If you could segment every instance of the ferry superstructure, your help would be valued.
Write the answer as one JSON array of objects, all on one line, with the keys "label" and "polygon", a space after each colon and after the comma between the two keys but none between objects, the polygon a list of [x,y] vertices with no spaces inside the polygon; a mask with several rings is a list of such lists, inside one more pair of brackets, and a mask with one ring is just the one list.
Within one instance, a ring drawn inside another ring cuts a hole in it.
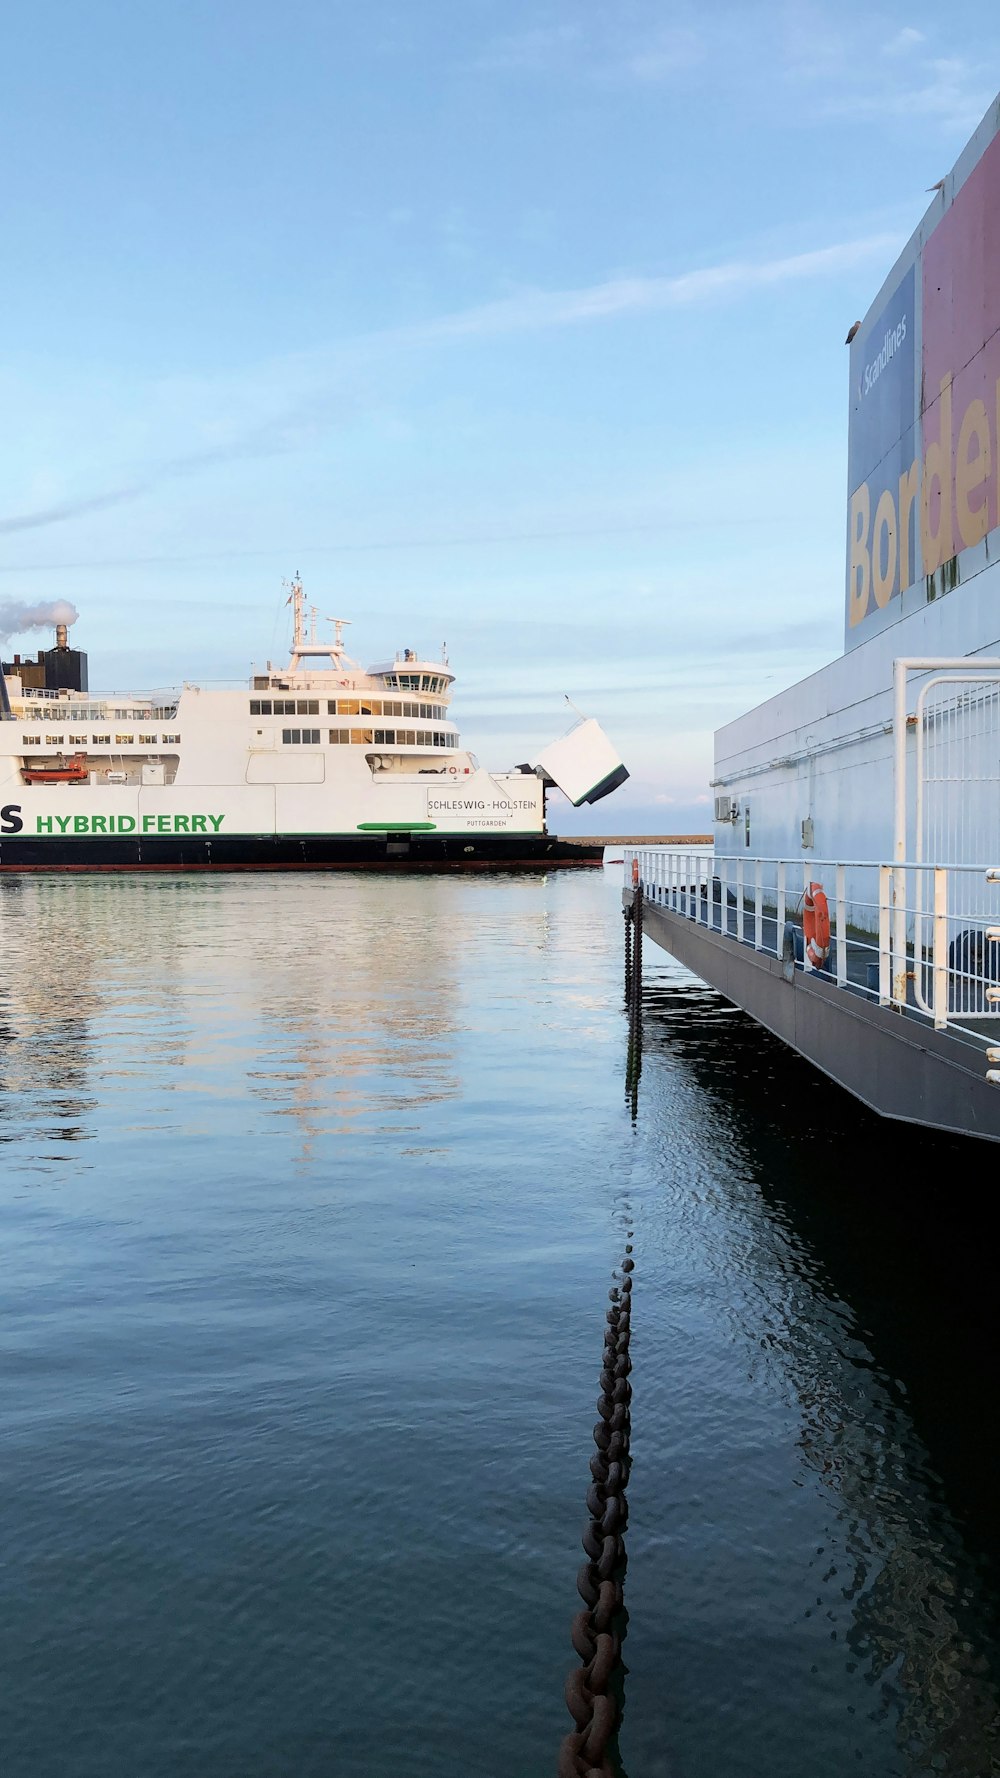
[{"label": "ferry superstructure", "polygon": [[715,739],[715,845],[707,855],[661,852],[627,855],[628,897],[633,869],[646,888],[649,934],[851,1091],[885,1115],[1000,1140],[1000,97],[946,177],[861,323],[851,327],[845,647],[842,657],[717,731]]},{"label": "ferry superstructure", "polygon": [[[595,720],[585,718],[528,764],[494,774],[464,748],[449,709],[454,676],[446,660],[419,659],[411,648],[366,671],[347,655],[340,619],[330,641],[318,640],[316,612],[307,619],[301,582],[291,588],[295,634],[288,666],[254,673],[246,691],[188,686],[171,698],[123,695],[95,698],[80,689],[31,686],[18,661],[0,675],[0,871],[136,869],[317,868],[360,866],[534,867],[600,861],[601,848],[584,848],[546,832],[545,790],[556,783],[576,806],[604,797],[629,773]],[[54,655],[67,648],[63,629]]]}]

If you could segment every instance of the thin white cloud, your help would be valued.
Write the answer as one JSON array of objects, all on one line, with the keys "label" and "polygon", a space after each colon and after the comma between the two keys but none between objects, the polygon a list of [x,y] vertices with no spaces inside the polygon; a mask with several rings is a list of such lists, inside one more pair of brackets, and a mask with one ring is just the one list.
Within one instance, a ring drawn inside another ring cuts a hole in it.
[{"label": "thin white cloud", "polygon": [[882,259],[898,250],[901,242],[898,236],[882,233],[798,254],[760,261],[736,260],[666,277],[622,277],[579,288],[553,292],[530,290],[448,315],[406,331],[414,338],[427,341],[449,337],[499,335],[600,321],[624,315],[683,307],[725,298],[733,299],[801,280],[839,275],[873,259]]},{"label": "thin white cloud", "polygon": [[475,59],[473,66],[483,72],[542,73],[563,66],[567,60],[574,57],[581,43],[582,31],[577,24],[565,24],[552,26],[540,26],[500,36],[490,41]]},{"label": "thin white cloud", "polygon": [[[891,31],[885,13],[869,14],[859,24],[846,20],[841,10],[812,0],[791,10],[777,48],[787,85],[807,100],[803,121],[862,118],[880,124],[917,118],[937,124],[944,134],[967,136],[984,114],[1000,84],[1000,36],[983,37],[975,56],[939,53],[930,35],[910,25]],[[878,55],[871,54],[870,43],[880,26],[887,32]]]},{"label": "thin white cloud", "polygon": [[904,26],[883,45],[883,53],[891,56],[905,54],[913,50],[926,41],[925,33],[911,26]]},{"label": "thin white cloud", "polygon": [[355,403],[345,395],[345,380],[364,364],[377,368],[394,355],[425,351],[448,342],[495,338],[610,322],[620,318],[743,299],[796,282],[837,277],[869,262],[888,262],[902,244],[898,236],[880,233],[805,252],[762,260],[735,260],[668,276],[623,276],[580,287],[555,291],[529,289],[412,325],[345,339],[327,352],[264,363],[224,380],[180,379],[151,394],[151,411],[162,414],[166,404],[174,434],[204,441],[188,449],[148,460],[104,490],[85,490],[25,511],[0,516],[0,534],[48,528],[111,506],[138,500],[162,483],[198,474],[215,465],[256,459],[308,445],[336,413],[353,412]]},{"label": "thin white cloud", "polygon": [[663,24],[658,0],[650,4],[640,4],[626,24],[620,15],[601,14],[596,8],[589,18],[574,17],[557,23],[543,23],[489,40],[475,57],[471,66],[481,73],[570,76],[591,80],[630,79],[645,83],[661,82],[705,60],[708,46],[702,29],[686,23]]},{"label": "thin white cloud", "polygon": [[687,71],[705,60],[706,46],[703,36],[691,28],[674,27],[658,31],[649,39],[633,44],[625,50],[620,62],[621,70],[642,82],[653,83],[669,79],[679,72]]},{"label": "thin white cloud", "polygon": [[974,64],[962,57],[926,58],[918,64],[910,63],[911,77],[889,85],[858,86],[853,90],[846,88],[826,100],[822,108],[824,115],[857,118],[920,118],[937,122],[947,133],[965,136],[976,127],[992,101],[1000,74],[1000,55],[995,55],[993,69],[986,73],[981,62]]}]

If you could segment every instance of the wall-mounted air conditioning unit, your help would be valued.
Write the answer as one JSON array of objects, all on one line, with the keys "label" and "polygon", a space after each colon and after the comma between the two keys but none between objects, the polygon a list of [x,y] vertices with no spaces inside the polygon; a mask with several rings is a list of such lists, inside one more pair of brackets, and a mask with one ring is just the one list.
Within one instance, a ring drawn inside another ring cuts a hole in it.
[{"label": "wall-mounted air conditioning unit", "polygon": [[738,818],[738,804],[727,795],[721,795],[715,797],[715,810],[714,817],[716,822],[734,823]]}]

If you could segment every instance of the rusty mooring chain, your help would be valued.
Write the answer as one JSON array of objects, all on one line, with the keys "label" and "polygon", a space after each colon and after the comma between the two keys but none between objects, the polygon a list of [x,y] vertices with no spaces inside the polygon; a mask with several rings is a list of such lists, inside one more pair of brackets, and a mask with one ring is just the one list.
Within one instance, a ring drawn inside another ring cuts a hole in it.
[{"label": "rusty mooring chain", "polygon": [[626,1245],[620,1283],[611,1288],[597,1406],[600,1417],[593,1430],[596,1450],[589,1463],[593,1479],[586,1498],[590,1517],[581,1540],[588,1559],[579,1570],[576,1586],[585,1606],[572,1621],[571,1638],[581,1663],[567,1678],[564,1696],[576,1727],[562,1742],[558,1765],[558,1778],[614,1778],[620,1767],[610,1762],[618,1726],[624,1602],[623,1581],[626,1562],[624,1534],[627,1522],[631,1387],[628,1380],[633,1259],[631,1243]]}]

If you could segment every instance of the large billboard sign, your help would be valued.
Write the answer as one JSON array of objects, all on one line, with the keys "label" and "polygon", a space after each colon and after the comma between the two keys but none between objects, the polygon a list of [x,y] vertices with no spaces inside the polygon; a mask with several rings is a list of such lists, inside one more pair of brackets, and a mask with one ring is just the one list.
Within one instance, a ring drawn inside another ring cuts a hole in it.
[{"label": "large billboard sign", "polygon": [[852,342],[847,561],[847,647],[864,640],[876,627],[875,616],[916,582],[937,572],[1000,525],[1000,135],[994,135],[938,222],[902,257],[894,285]]}]

